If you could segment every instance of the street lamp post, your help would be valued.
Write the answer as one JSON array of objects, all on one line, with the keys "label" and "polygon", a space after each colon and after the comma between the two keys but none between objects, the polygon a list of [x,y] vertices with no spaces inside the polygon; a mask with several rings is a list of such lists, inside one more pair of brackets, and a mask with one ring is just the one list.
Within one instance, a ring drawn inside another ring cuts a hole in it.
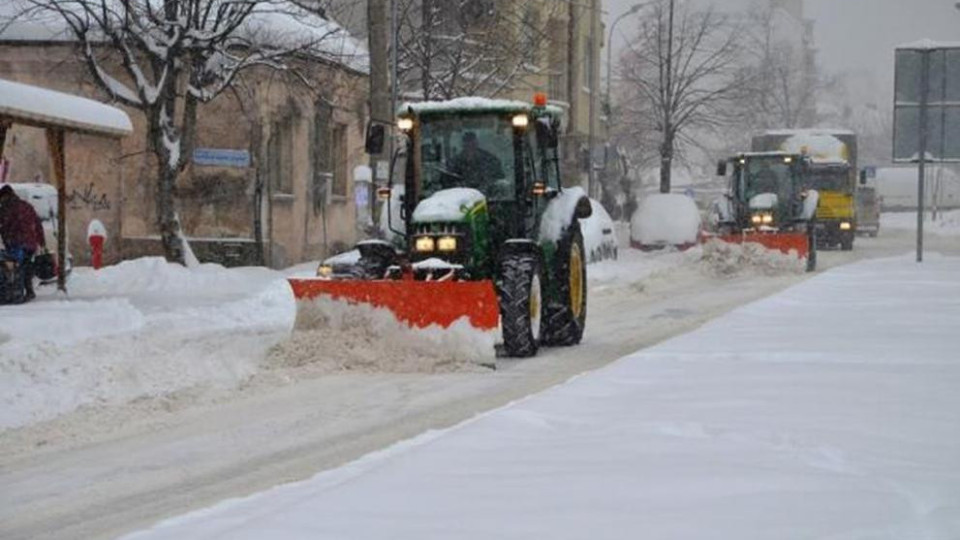
[{"label": "street lamp post", "polygon": [[627,16],[632,15],[636,13],[643,8],[653,3],[658,0],[656,0],[633,5],[625,12],[616,18],[611,25],[608,35],[607,46],[607,77],[605,93],[605,103],[607,107],[608,121],[609,122],[611,92],[612,70],[612,42],[615,28],[618,23]]}]

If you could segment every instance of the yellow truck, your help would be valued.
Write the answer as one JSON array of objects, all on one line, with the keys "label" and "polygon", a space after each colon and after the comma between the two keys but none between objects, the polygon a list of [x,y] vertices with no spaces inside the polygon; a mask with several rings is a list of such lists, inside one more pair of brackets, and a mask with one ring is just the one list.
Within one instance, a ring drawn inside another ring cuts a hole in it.
[{"label": "yellow truck", "polygon": [[857,137],[854,132],[842,129],[785,129],[781,130],[770,130],[752,138],[753,151],[778,151],[804,154],[810,158],[810,164],[803,181],[806,188],[818,190],[819,204],[815,217],[817,243],[821,248],[839,247],[843,250],[852,250],[857,227],[855,195],[857,186]]}]

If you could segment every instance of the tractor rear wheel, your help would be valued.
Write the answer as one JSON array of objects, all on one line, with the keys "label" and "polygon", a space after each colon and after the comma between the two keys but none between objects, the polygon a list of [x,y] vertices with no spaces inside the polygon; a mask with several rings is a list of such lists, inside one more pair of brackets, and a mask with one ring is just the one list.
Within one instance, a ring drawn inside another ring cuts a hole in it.
[{"label": "tractor rear wheel", "polygon": [[535,355],[539,346],[543,309],[541,282],[541,264],[538,256],[527,253],[518,253],[505,256],[500,263],[500,272],[497,284],[501,318],[501,325],[504,351],[509,357],[527,357]]},{"label": "tractor rear wheel", "polygon": [[582,236],[578,224],[574,223],[558,244],[555,260],[554,277],[558,294],[545,307],[544,344],[558,346],[569,346],[577,344],[581,341],[585,325],[587,305],[586,261]]}]

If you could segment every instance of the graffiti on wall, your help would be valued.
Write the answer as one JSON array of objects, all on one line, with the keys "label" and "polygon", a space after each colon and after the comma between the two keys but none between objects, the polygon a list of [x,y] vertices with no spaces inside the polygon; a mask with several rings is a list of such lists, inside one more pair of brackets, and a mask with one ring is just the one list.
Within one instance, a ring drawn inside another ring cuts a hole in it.
[{"label": "graffiti on wall", "polygon": [[95,211],[111,210],[111,203],[106,193],[97,193],[92,182],[79,189],[75,188],[67,195],[66,201],[70,208],[74,210],[87,209]]}]

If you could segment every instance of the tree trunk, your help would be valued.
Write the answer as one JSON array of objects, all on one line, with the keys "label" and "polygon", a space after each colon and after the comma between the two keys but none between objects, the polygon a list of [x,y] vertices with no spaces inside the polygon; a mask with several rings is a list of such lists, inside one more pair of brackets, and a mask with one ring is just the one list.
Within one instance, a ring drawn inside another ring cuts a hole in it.
[{"label": "tree trunk", "polygon": [[660,150],[661,163],[660,164],[660,193],[669,193],[671,190],[671,179],[672,161],[674,153],[674,134],[669,132],[665,132],[664,139],[661,145]]},{"label": "tree trunk", "polygon": [[158,155],[158,185],[157,198],[158,224],[165,258],[169,261],[184,264],[184,252],[180,232],[180,226],[175,207],[175,197],[174,193],[178,172],[175,167],[170,167],[168,163],[168,156]]}]

